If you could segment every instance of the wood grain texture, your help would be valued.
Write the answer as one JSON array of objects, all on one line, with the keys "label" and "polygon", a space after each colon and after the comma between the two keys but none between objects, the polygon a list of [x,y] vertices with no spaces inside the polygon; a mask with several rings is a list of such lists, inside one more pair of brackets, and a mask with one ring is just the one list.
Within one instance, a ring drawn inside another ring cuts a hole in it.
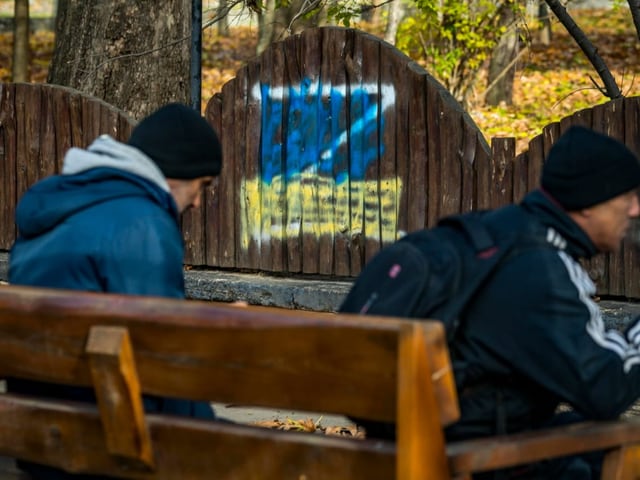
[{"label": "wood grain texture", "polygon": [[398,394],[397,455],[397,473],[396,478],[410,480],[430,479],[441,480],[450,478],[449,468],[445,451],[445,442],[444,433],[439,420],[434,413],[439,411],[439,403],[431,382],[424,382],[420,380],[431,376],[433,371],[430,365],[426,339],[419,330],[421,325],[413,325],[407,327],[400,340]]},{"label": "wood grain texture", "polygon": [[[640,472],[636,445],[640,445],[640,423],[636,420],[584,423],[552,429],[445,444],[443,428],[459,418],[457,394],[442,323],[369,316],[334,315],[260,307],[237,307],[204,302],[6,286],[0,289],[0,375],[95,387],[100,406],[9,394],[0,395],[0,454],[56,466],[72,472],[102,474],[126,478],[225,478],[244,479],[275,478],[468,479],[471,474],[594,450],[611,450],[604,468],[615,478],[632,478]],[[373,420],[397,422],[398,443],[342,438],[143,413],[139,401],[141,392],[165,396],[341,414]]]},{"label": "wood grain texture", "polygon": [[121,456],[144,467],[153,468],[153,451],[146,422],[139,381],[131,343],[127,329],[123,327],[103,326],[91,326],[88,336],[86,350],[89,360],[89,365],[106,440],[106,447],[110,454]]},{"label": "wood grain texture", "polygon": [[237,480],[286,479],[332,480],[338,478],[362,478],[386,480],[394,477],[395,449],[393,444],[377,441],[367,441],[293,432],[274,431],[264,428],[161,416],[150,414],[147,418],[152,442],[157,461],[153,471],[149,472],[130,462],[107,453],[99,415],[96,409],[89,406],[42,400],[30,400],[10,395],[1,395],[0,400],[0,418],[4,419],[0,433],[0,450],[9,456],[20,456],[28,460],[37,461],[75,473],[100,474],[123,478],[166,480],[185,479],[233,478]]},{"label": "wood grain texture", "polygon": [[250,399],[255,405],[342,414],[391,421],[396,417],[395,393],[381,396],[381,392],[395,392],[398,332],[404,321],[370,317],[318,314],[269,308],[246,308],[192,301],[184,302],[165,299],[89,294],[80,296],[12,286],[0,289],[0,375],[21,376],[38,380],[89,386],[93,383],[84,356],[84,345],[90,328],[95,325],[110,325],[127,327],[131,338],[141,387],[144,392],[157,395],[244,404]]}]

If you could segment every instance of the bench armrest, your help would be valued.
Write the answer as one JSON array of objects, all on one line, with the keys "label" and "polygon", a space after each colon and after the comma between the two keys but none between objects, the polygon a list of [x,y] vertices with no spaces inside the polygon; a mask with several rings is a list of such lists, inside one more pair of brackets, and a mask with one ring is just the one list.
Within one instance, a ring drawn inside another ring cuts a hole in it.
[{"label": "bench armrest", "polygon": [[446,446],[451,470],[454,475],[493,470],[531,463],[543,460],[594,451],[610,449],[640,443],[640,421],[636,419],[624,419],[626,420],[585,422],[564,426],[538,430],[530,432],[450,443]]}]

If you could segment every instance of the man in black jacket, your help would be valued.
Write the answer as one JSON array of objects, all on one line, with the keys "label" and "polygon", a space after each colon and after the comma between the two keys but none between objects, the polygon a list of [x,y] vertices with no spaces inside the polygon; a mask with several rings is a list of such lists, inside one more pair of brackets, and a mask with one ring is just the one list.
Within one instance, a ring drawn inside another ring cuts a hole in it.
[{"label": "man in black jacket", "polygon": [[[606,329],[598,305],[594,302],[595,286],[578,261],[600,253],[616,251],[640,210],[637,189],[640,185],[640,165],[635,155],[620,142],[583,127],[571,127],[553,146],[544,164],[540,188],[527,195],[518,207],[519,212],[513,225],[504,225],[505,230],[528,229],[541,231],[551,247],[525,249],[503,263],[468,307],[451,349],[459,389],[462,418],[446,432],[449,439],[470,438],[535,429],[585,419],[613,419],[628,409],[640,396],[640,323],[633,321],[624,332]],[[600,457],[596,455],[589,457],[573,457],[500,473],[500,478],[525,478],[586,479],[599,478]],[[558,406],[564,403],[571,407],[570,412],[558,413]]]}]

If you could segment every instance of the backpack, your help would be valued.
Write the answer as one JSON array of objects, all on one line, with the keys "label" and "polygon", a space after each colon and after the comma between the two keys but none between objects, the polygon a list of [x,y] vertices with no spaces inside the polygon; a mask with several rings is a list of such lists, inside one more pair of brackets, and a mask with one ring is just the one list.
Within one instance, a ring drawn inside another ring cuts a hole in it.
[{"label": "backpack", "polygon": [[535,234],[532,225],[523,223],[523,215],[516,210],[520,207],[512,205],[497,210],[480,212],[473,212],[442,218],[435,227],[412,232],[381,250],[365,265],[340,307],[339,312],[415,318],[429,318],[438,320],[444,323],[448,341],[452,340],[459,326],[461,316],[465,308],[501,263],[521,251],[541,245],[549,246],[541,232]]}]

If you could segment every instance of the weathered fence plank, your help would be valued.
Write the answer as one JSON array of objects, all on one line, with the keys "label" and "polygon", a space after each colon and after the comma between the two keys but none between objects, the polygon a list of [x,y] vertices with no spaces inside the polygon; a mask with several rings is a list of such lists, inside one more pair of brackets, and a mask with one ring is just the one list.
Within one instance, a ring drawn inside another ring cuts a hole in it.
[{"label": "weathered fence plank", "polygon": [[400,75],[410,60],[399,55],[392,55],[390,51],[392,45],[380,44],[380,57],[381,61],[379,90],[380,142],[381,147],[379,171],[380,179],[380,247],[384,247],[397,239],[398,232],[406,230],[406,219],[404,227],[400,223],[400,195],[402,178],[406,178],[408,168],[407,161],[408,143],[404,140],[407,129],[408,100],[405,95],[398,95],[398,92],[407,92],[406,76]]},{"label": "weathered fence plank", "polygon": [[[625,294],[625,284],[624,280],[625,276],[624,269],[625,271],[624,259],[626,250],[633,247],[629,240],[625,239],[618,254],[613,254],[608,256],[608,292],[612,295],[621,296]],[[607,102],[604,108],[604,121],[606,125],[606,133],[610,136],[624,143],[625,137],[624,120],[625,120],[623,99]],[[638,268],[629,266],[631,268]]]},{"label": "weathered fence plank", "polygon": [[[608,274],[610,259],[610,254],[605,255],[599,255],[591,259],[588,263],[588,269],[589,274],[596,284],[599,291],[609,291],[609,274]],[[608,130],[605,117],[605,109],[604,105],[597,105],[592,110],[592,128],[597,131],[604,133]]]},{"label": "weathered fence plank", "polygon": [[[373,41],[372,36],[363,36],[363,55],[366,60],[362,63],[363,81],[363,91],[361,97],[364,105],[363,114],[359,121],[365,124],[364,139],[364,153],[367,164],[365,172],[364,183],[365,199],[363,239],[365,248],[364,255],[364,263],[368,261],[378,252],[380,245],[380,226],[382,222],[380,207],[380,173],[381,151],[383,147],[381,144],[379,119],[381,107],[381,98],[379,84],[379,78],[381,69],[380,52],[380,41]],[[402,94],[399,91],[396,95]]]},{"label": "weathered fence plank", "polygon": [[[475,160],[476,182],[476,204],[478,210],[485,210],[491,208],[492,200],[491,189],[492,191],[492,169],[491,150],[487,151],[482,148],[477,148]],[[481,141],[478,138],[478,147]]]},{"label": "weathered fence plank", "polygon": [[331,57],[336,59],[331,68],[331,73],[333,84],[338,91],[334,93],[339,104],[332,108],[331,134],[332,142],[331,157],[333,162],[331,180],[333,187],[333,225],[329,227],[333,234],[333,274],[340,276],[348,276],[350,271],[350,227],[351,221],[349,204],[350,192],[350,182],[348,182],[349,148],[350,139],[347,133],[349,129],[349,106],[351,95],[349,87],[348,72],[353,53],[353,32],[346,31],[344,39],[344,45],[340,46],[337,42],[333,42],[332,52],[328,52]]},{"label": "weathered fence plank", "polygon": [[[234,126],[236,130],[232,133],[238,140],[235,144],[235,155],[238,160],[234,165],[229,166],[234,169],[234,175],[239,189],[237,195],[239,205],[236,209],[236,220],[234,224],[234,235],[245,248],[238,251],[237,256],[237,267],[244,268],[256,268],[251,263],[251,258],[249,254],[249,238],[247,226],[253,223],[250,218],[251,206],[256,197],[247,185],[248,178],[246,168],[247,151],[246,132],[251,130],[247,121],[247,109],[248,99],[251,95],[248,85],[248,69],[241,69],[236,77],[234,95]],[[250,163],[255,164],[255,160]]]},{"label": "weathered fence plank", "polygon": [[428,146],[427,181],[426,187],[427,201],[427,227],[434,226],[441,215],[441,204],[442,191],[441,186],[442,154],[440,142],[441,141],[440,132],[442,128],[442,120],[445,114],[441,109],[442,104],[438,101],[440,90],[439,86],[432,82],[427,80],[427,132]]},{"label": "weathered fence plank", "polygon": [[60,172],[62,165],[62,161],[66,153],[73,144],[72,138],[72,123],[70,110],[69,91],[62,88],[50,88],[48,91],[53,100],[53,106],[55,113],[55,119],[54,123],[55,133],[55,168],[56,172]]},{"label": "weathered fence plank", "polygon": [[462,129],[463,133],[462,142],[461,157],[462,181],[460,197],[460,211],[465,212],[475,210],[476,200],[475,195],[476,191],[475,178],[475,159],[478,146],[478,141],[480,137],[479,132],[475,124],[468,122],[462,122]]},{"label": "weathered fence plank", "polygon": [[[624,268],[624,272],[621,276],[624,286],[624,296],[632,298],[638,298],[640,291],[640,261],[640,220],[636,219],[632,222],[629,235],[629,239],[622,255]],[[624,137],[626,145],[633,151],[640,152],[640,97],[624,99]]]},{"label": "weathered fence plank", "polygon": [[[236,266],[235,235],[236,209],[236,187],[234,162],[224,166],[221,171],[219,181],[219,189],[220,197],[219,201],[220,215],[218,220],[220,225],[219,248],[219,266],[227,268]],[[230,158],[235,158],[235,150],[237,142],[237,136],[235,124],[234,93],[234,83],[226,83],[222,89],[222,100],[221,123],[222,129],[220,133],[223,154]]]},{"label": "weathered fence plank", "polygon": [[[220,252],[223,234],[222,218],[225,213],[221,205],[221,199],[223,196],[220,183],[221,174],[213,180],[212,187],[205,191],[205,217],[207,234],[205,240],[206,261],[207,265],[212,265],[221,266],[222,262]],[[226,135],[226,130],[223,126],[222,111],[222,99],[220,95],[215,95],[207,104],[205,111],[205,117],[218,133],[224,149],[223,139]],[[223,149],[223,159],[222,172],[226,171],[224,159],[227,154]]]},{"label": "weathered fence plank", "polygon": [[318,165],[314,183],[314,195],[317,199],[317,216],[312,222],[315,227],[314,236],[317,240],[317,249],[313,255],[317,262],[314,266],[315,272],[325,275],[333,275],[335,227],[336,223],[335,210],[336,197],[334,168],[339,168],[338,159],[333,156],[339,133],[333,127],[334,115],[339,116],[339,112],[345,110],[342,100],[345,94],[344,87],[335,76],[335,70],[342,70],[342,52],[346,42],[346,32],[342,30],[328,30],[323,33],[321,41],[322,43],[319,80],[320,84],[317,125],[317,141],[320,146],[317,159]]},{"label": "weathered fence plank", "polygon": [[513,160],[515,157],[515,138],[493,138],[491,146],[492,153],[491,184],[490,194],[491,196],[491,208],[495,208],[506,205],[512,201],[513,197]]},{"label": "weathered fence plank", "polygon": [[246,115],[245,119],[246,131],[240,132],[245,148],[245,155],[239,159],[244,165],[244,175],[241,192],[246,206],[246,212],[242,217],[242,221],[247,223],[241,226],[242,230],[241,243],[246,249],[247,267],[255,269],[260,265],[260,237],[252,234],[257,224],[256,220],[260,202],[260,165],[259,161],[260,153],[260,137],[258,133],[261,122],[260,65],[252,60],[247,66],[246,84],[247,92]]},{"label": "weathered fence plank", "polygon": [[528,154],[528,150],[518,155],[515,159],[513,165],[513,194],[512,201],[517,204],[530,190],[528,180],[529,173],[528,168],[529,161]]},{"label": "weathered fence plank", "polygon": [[0,89],[0,133],[2,153],[1,157],[2,163],[3,181],[0,187],[0,212],[2,216],[2,228],[0,228],[0,248],[8,250],[14,241],[16,233],[14,221],[17,193],[17,167],[16,163],[17,153],[17,130],[15,110],[15,84],[1,84]]},{"label": "weathered fence plank", "polygon": [[[431,145],[428,136],[428,123],[427,101],[428,91],[426,77],[421,67],[413,63],[409,63],[405,78],[409,78],[407,92],[408,111],[407,128],[408,138],[406,142],[408,146],[408,154],[405,176],[400,176],[399,181],[405,182],[401,186],[405,192],[403,196],[407,198],[406,207],[401,210],[400,214],[401,218],[407,218],[402,223],[404,227],[403,231],[408,232],[425,228],[428,221],[428,160],[430,156],[429,149]],[[399,132],[402,136],[405,132]]]},{"label": "weathered fence plank", "polygon": [[459,212],[461,208],[460,201],[460,195],[462,180],[460,157],[462,141],[462,117],[461,113],[448,106],[445,100],[440,95],[437,100],[440,105],[440,111],[444,113],[441,119],[440,135],[441,139],[440,144],[440,182],[441,186],[440,209],[439,207],[440,216],[448,216]]},{"label": "weathered fence plank", "polygon": [[542,135],[538,135],[529,142],[528,155],[528,179],[529,189],[532,189],[532,186],[539,184],[541,176],[543,163],[545,158],[544,149],[544,140]]},{"label": "weathered fence plank", "polygon": [[38,127],[40,131],[41,139],[39,161],[37,175],[38,179],[43,178],[58,172],[58,169],[55,161],[56,155],[55,127],[56,123],[56,114],[54,97],[44,88],[41,99],[41,107],[42,111]]}]

